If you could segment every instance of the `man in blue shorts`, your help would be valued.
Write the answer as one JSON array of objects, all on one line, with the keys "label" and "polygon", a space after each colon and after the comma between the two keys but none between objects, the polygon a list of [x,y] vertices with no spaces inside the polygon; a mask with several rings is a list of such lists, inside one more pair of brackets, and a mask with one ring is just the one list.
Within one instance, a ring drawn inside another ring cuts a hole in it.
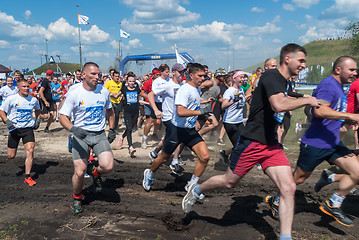
[{"label": "man in blue shorts", "polygon": [[[326,201],[320,206],[320,210],[326,214],[332,217],[344,226],[353,226],[352,221],[344,213],[340,208],[346,196],[357,183],[359,179],[359,162],[356,156],[340,141],[339,136],[340,129],[345,120],[351,123],[358,124],[359,120],[359,114],[346,113],[346,96],[343,90],[343,84],[351,83],[354,79],[357,73],[357,66],[356,62],[352,57],[342,56],[334,62],[332,74],[321,82],[313,93],[313,96],[321,100],[321,107],[312,109],[313,118],[310,126],[301,139],[300,149],[300,153],[294,175],[294,180],[296,184],[301,184],[311,175],[313,171],[319,164],[325,160],[331,164],[336,165],[348,173],[339,182],[339,189]],[[274,197],[267,197],[267,201],[275,215],[279,199],[276,194]]]},{"label": "man in blue shorts", "polygon": [[194,203],[203,197],[203,192],[213,190],[219,188],[233,188],[257,163],[261,164],[263,170],[276,185],[279,189],[282,197],[282,201],[279,207],[280,220],[280,240],[286,240],[291,239],[291,233],[294,211],[294,195],[296,187],[294,182],[290,164],[283,151],[282,146],[278,143],[276,131],[276,127],[278,124],[278,118],[284,117],[282,112],[289,111],[307,105],[318,107],[320,103],[315,97],[300,98],[299,99],[287,97],[288,83],[292,76],[298,75],[301,70],[305,68],[306,56],[306,52],[304,48],[296,44],[288,44],[281,49],[280,58],[280,68],[266,71],[262,76],[257,88],[254,92],[249,117],[246,125],[231,156],[227,171],[224,175],[213,176],[202,184],[192,184],[188,189],[187,193],[182,202],[182,207],[185,213],[190,212]]}]

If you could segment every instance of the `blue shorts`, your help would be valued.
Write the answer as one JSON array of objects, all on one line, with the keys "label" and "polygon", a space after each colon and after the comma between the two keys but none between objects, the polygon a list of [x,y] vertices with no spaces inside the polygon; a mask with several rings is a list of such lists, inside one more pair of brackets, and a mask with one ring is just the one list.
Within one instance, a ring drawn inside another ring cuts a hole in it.
[{"label": "blue shorts", "polygon": [[353,154],[351,150],[350,150],[340,141],[338,145],[330,149],[324,149],[318,148],[302,143],[300,145],[300,154],[298,158],[297,166],[298,166],[303,170],[307,172],[311,172],[321,163],[325,160],[330,164],[335,160],[341,157],[343,157],[350,154]]}]

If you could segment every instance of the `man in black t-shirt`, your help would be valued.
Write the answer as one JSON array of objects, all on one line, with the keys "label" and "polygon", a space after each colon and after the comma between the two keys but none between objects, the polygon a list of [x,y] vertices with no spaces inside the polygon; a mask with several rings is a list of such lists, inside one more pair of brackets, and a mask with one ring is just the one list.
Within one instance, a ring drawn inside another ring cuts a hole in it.
[{"label": "man in black t-shirt", "polygon": [[50,133],[49,127],[53,121],[54,117],[55,105],[55,103],[52,98],[51,82],[54,74],[52,70],[47,70],[46,74],[46,78],[41,82],[41,86],[39,92],[40,99],[41,113],[41,118],[43,119],[47,119],[47,124],[44,130],[44,132]]},{"label": "man in black t-shirt", "polygon": [[224,175],[220,175],[212,177],[200,185],[194,184],[189,187],[186,195],[183,200],[182,205],[184,211],[189,212],[194,204],[200,197],[203,192],[220,188],[232,188],[249,172],[252,167],[259,163],[262,165],[262,169],[279,188],[281,195],[281,199],[279,207],[280,227],[280,239],[291,239],[291,233],[294,211],[294,195],[296,188],[289,162],[283,151],[282,147],[277,140],[276,127],[279,119],[283,117],[283,112],[292,110],[307,105],[317,107],[321,106],[319,100],[313,97],[297,98],[286,97],[288,89],[287,82],[292,76],[298,75],[301,70],[305,68],[306,56],[306,52],[304,48],[296,44],[288,44],[282,48],[280,55],[280,67],[277,69],[269,70],[263,74],[257,88],[254,92],[248,120],[245,128],[233,151],[227,171]]}]

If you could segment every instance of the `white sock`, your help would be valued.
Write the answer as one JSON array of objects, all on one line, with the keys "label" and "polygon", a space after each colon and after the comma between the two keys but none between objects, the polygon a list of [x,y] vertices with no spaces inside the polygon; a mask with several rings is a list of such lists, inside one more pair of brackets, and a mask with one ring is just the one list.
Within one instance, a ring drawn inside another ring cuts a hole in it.
[{"label": "white sock", "polygon": [[173,158],[172,161],[172,163],[170,164],[174,165],[178,164],[178,159]]}]

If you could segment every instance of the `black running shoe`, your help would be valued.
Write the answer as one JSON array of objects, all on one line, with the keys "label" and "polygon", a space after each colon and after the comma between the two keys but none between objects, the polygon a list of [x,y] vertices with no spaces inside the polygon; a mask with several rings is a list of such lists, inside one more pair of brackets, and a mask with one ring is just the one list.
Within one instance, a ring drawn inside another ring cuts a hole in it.
[{"label": "black running shoe", "polygon": [[315,192],[319,192],[323,187],[331,183],[331,182],[328,177],[333,173],[333,172],[327,169],[324,169],[322,173],[320,178],[317,182],[315,186]]},{"label": "black running shoe", "polygon": [[83,211],[82,206],[82,201],[78,199],[74,199],[74,201],[72,207],[72,212],[75,214],[81,213]]},{"label": "black running shoe", "polygon": [[183,173],[184,169],[180,166],[177,164],[172,165],[171,163],[170,168],[173,174],[180,176],[184,174]]},{"label": "black running shoe", "polygon": [[266,202],[270,208],[271,212],[272,212],[272,216],[275,220],[279,220],[279,206],[275,203],[273,202],[274,198],[271,196],[267,196],[266,198]]},{"label": "black running shoe", "polygon": [[322,212],[332,217],[338,222],[343,225],[348,227],[352,227],[353,225],[351,219],[349,219],[339,207],[334,207],[330,206],[330,204],[328,200],[327,200],[319,207]]},{"label": "black running shoe", "polygon": [[225,154],[225,150],[221,150],[219,151],[220,159],[221,160],[223,164],[227,165],[228,163],[228,155]]}]

